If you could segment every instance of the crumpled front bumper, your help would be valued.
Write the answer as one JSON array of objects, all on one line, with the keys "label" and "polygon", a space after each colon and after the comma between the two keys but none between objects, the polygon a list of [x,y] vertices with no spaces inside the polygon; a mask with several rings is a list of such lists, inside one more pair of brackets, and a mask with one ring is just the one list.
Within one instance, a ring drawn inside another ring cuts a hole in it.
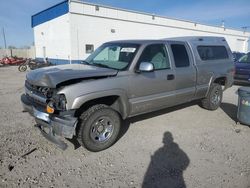
[{"label": "crumpled front bumper", "polygon": [[38,127],[44,137],[55,144],[59,147],[64,150],[67,148],[67,144],[59,139],[58,135],[59,136],[66,138],[72,138],[75,134],[75,129],[78,122],[78,119],[69,114],[61,115],[62,116],[52,115],[45,113],[41,108],[33,106],[32,103],[24,93],[21,97],[22,104],[23,106],[24,112],[28,112],[31,114],[30,115],[34,117],[37,124],[36,127]]}]

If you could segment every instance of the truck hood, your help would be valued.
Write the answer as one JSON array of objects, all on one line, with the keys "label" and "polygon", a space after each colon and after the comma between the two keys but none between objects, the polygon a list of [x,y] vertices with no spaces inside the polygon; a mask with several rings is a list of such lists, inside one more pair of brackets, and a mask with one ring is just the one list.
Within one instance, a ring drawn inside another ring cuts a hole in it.
[{"label": "truck hood", "polygon": [[63,65],[47,67],[34,70],[28,73],[26,77],[27,80],[30,84],[38,86],[42,86],[52,88],[56,88],[59,84],[70,81],[80,81],[86,79],[96,78],[101,77],[115,76],[118,72],[117,70],[104,68],[96,67],[87,65],[79,64],[69,64],[67,65]]}]

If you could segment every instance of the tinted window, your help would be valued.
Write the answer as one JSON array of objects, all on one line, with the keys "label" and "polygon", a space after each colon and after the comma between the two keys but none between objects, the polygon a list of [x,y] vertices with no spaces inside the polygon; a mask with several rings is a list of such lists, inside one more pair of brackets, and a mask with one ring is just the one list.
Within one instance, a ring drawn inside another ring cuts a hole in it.
[{"label": "tinted window", "polygon": [[205,61],[208,60],[215,60],[224,59],[228,59],[228,54],[226,48],[223,46],[198,46],[197,48],[200,58]]},{"label": "tinted window", "polygon": [[165,45],[161,44],[152,44],[154,45],[150,45],[145,48],[140,58],[139,63],[139,64],[142,62],[150,62],[154,65],[154,69],[157,70],[170,68],[169,58],[166,51]]},{"label": "tinted window", "polygon": [[175,62],[175,66],[178,67],[188,67],[190,65],[189,58],[187,51],[185,46],[181,44],[172,44],[171,47],[173,54]]}]

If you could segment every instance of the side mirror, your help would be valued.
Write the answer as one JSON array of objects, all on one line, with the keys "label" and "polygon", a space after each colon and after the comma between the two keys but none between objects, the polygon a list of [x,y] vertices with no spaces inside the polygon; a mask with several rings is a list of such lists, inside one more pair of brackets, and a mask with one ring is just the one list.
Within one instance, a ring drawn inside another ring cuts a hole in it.
[{"label": "side mirror", "polygon": [[148,62],[141,62],[139,67],[139,71],[142,72],[153,72],[154,71],[154,67],[152,63]]}]

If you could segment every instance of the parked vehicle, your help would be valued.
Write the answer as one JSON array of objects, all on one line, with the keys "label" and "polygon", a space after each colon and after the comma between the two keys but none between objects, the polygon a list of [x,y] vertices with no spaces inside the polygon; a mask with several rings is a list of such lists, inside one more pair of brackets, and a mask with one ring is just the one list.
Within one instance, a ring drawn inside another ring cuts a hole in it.
[{"label": "parked vehicle", "polygon": [[68,138],[76,137],[81,145],[92,151],[101,151],[111,146],[117,140],[121,125],[121,120],[130,117],[177,105],[199,99],[203,108],[210,110],[216,110],[221,104],[224,89],[231,87],[233,83],[234,66],[232,54],[226,40],[220,37],[185,37],[160,40],[130,40],[110,42],[104,44],[100,47],[81,64],[73,64],[35,70],[28,73],[25,85],[26,93],[21,96],[24,109],[35,117],[37,124],[43,135],[63,149],[68,146],[57,136]]},{"label": "parked vehicle", "polygon": [[26,71],[28,67],[32,70],[34,70],[40,68],[51,66],[55,65],[51,63],[51,61],[50,63],[46,57],[46,60],[44,61],[40,61],[31,59],[27,59],[24,63],[19,65],[18,69],[20,72],[24,72]]},{"label": "parked vehicle", "polygon": [[233,52],[233,58],[236,63],[241,57],[245,55],[245,53],[239,52]]},{"label": "parked vehicle", "polygon": [[250,52],[248,52],[248,53],[239,59],[240,60],[235,63],[236,70],[234,80],[235,78],[235,82],[241,83],[245,83],[250,84]]},{"label": "parked vehicle", "polygon": [[9,65],[7,66],[12,65],[18,65],[23,63],[27,60],[26,59],[15,57],[4,57],[4,58],[0,60],[0,65],[1,63],[3,67],[4,66]]}]

